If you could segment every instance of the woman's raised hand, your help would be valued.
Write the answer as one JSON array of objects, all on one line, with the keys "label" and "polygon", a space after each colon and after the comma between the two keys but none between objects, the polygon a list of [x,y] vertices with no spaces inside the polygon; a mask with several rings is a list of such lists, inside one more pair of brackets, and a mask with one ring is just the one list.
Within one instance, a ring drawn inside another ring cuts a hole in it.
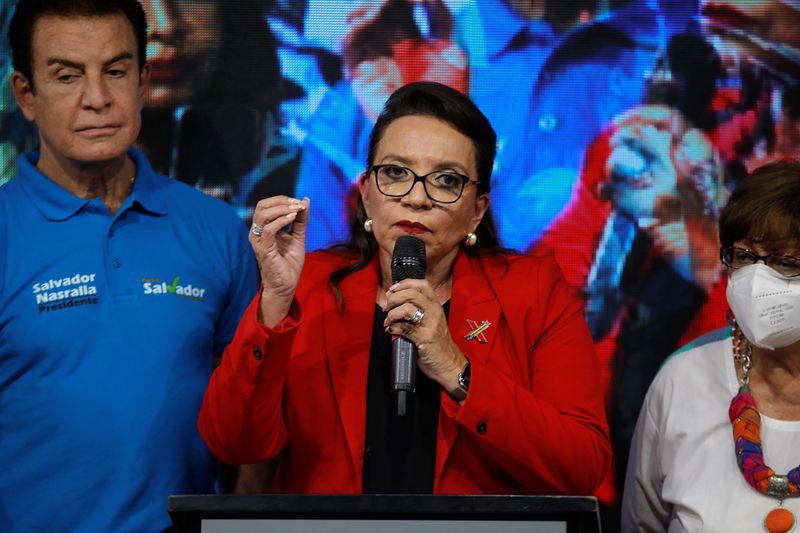
[{"label": "woman's raised hand", "polygon": [[275,196],[258,201],[253,216],[253,222],[249,238],[258,262],[263,289],[259,317],[262,323],[273,328],[288,314],[303,267],[305,255],[305,239],[310,201],[307,197],[301,200],[284,196]]}]

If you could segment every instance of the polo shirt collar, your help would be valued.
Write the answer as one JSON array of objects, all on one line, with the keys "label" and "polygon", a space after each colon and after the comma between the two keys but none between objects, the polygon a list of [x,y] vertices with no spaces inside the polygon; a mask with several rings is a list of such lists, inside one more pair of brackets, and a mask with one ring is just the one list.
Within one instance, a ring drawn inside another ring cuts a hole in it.
[{"label": "polo shirt collar", "polygon": [[[35,204],[48,219],[56,221],[65,220],[73,216],[92,200],[77,197],[50,179],[36,168],[39,157],[39,152],[29,152],[18,158],[18,171],[16,179],[27,191]],[[123,204],[120,213],[135,204],[139,205],[146,211],[160,215],[166,214],[167,210],[159,178],[153,171],[144,154],[136,149],[132,148],[127,152],[136,164],[136,178],[132,192]]]},{"label": "polo shirt collar", "polygon": [[129,156],[135,161],[137,171],[135,183],[132,191],[122,208],[128,207],[132,203],[138,204],[145,210],[154,214],[161,215],[166,215],[168,211],[164,196],[164,181],[166,178],[159,176],[153,171],[151,166],[145,155],[137,149],[131,148],[128,152]]}]

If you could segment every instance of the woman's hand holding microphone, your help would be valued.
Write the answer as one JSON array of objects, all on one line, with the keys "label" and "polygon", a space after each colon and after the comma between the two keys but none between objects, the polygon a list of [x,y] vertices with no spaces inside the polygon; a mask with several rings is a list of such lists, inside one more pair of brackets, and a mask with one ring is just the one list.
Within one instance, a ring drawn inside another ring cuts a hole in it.
[{"label": "woman's hand holding microphone", "polygon": [[417,346],[418,352],[417,364],[421,371],[431,379],[437,381],[448,393],[458,386],[458,376],[468,361],[466,357],[457,346],[450,333],[447,321],[439,296],[427,280],[409,278],[392,285],[386,293],[386,303],[382,306],[387,313],[387,317],[383,324],[387,333],[405,337]]}]

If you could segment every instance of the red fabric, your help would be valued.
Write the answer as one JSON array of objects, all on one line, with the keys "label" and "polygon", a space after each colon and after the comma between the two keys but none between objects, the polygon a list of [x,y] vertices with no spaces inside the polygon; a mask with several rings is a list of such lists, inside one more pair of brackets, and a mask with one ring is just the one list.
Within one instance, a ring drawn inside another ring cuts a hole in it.
[{"label": "red fabric", "polygon": [[[535,257],[551,256],[557,261],[574,293],[582,301],[585,297],[584,289],[603,230],[612,210],[611,203],[600,198],[600,187],[606,180],[606,162],[610,154],[609,142],[616,129],[614,125],[601,133],[587,150],[581,175],[576,185],[569,203],[543,234],[531,252]],[[725,291],[727,281],[723,275],[711,288],[706,302],[686,329],[677,348],[701,335],[726,326],[725,315],[728,308]],[[622,316],[622,312],[608,335],[594,344],[601,366],[600,376],[604,395],[609,399],[612,391],[612,368]],[[611,470],[599,491],[594,494],[602,501],[610,504],[617,501],[613,471]]]},{"label": "red fabric", "polygon": [[576,293],[580,298],[584,297],[583,288],[593,262],[595,252],[601,238],[604,227],[611,213],[611,203],[599,199],[599,188],[606,180],[605,172],[606,162],[610,154],[609,140],[615,130],[609,127],[589,147],[584,158],[583,170],[573,192],[571,200],[546,230],[531,252],[538,256],[553,256],[562,269],[568,284],[576,289]]},{"label": "red fabric", "polygon": [[722,123],[716,128],[711,136],[714,145],[720,157],[724,161],[735,161],[741,158],[740,153],[742,150],[739,145],[743,142],[749,143],[758,120],[758,114],[753,110],[748,110],[736,114],[726,121]]},{"label": "red fabric", "polygon": [[[543,234],[530,253],[537,256],[552,256],[560,266],[567,282],[581,300],[585,297],[584,288],[603,230],[612,210],[611,203],[600,198],[599,188],[606,180],[606,161],[610,153],[609,141],[615,130],[613,126],[604,131],[590,146],[587,151],[582,172],[569,203]],[[681,345],[701,335],[725,326],[725,314],[728,307],[725,292],[727,279],[723,276],[711,287],[706,304],[701,308],[681,339]],[[611,365],[616,343],[620,316],[616,325],[606,337],[595,344],[601,364],[604,389],[607,395],[611,389]],[[702,243],[704,247],[714,247],[717,243]],[[716,256],[716,249],[711,253]]]},{"label": "red fabric", "polygon": [[458,51],[450,41],[438,39],[423,41],[412,39],[404,39],[392,45],[393,58],[400,71],[402,83],[406,84],[423,80],[439,82],[466,94],[469,87],[469,71],[466,59],[462,52]]},{"label": "red fabric", "polygon": [[[595,355],[579,302],[572,297],[554,261],[509,255],[507,268],[495,259],[473,259],[459,253],[454,266],[449,324],[452,337],[471,362],[471,387],[463,407],[442,392],[437,444],[434,492],[440,494],[591,494],[604,476],[610,463],[610,448]],[[213,453],[225,462],[237,464],[261,462],[281,456],[273,491],[293,493],[361,493],[365,436],[367,375],[378,272],[377,261],[342,281],[346,312],[338,313],[326,280],[329,273],[347,261],[328,253],[309,253],[296,295],[299,312],[272,331],[256,322],[258,296],[251,304],[210,383],[200,412],[199,429]],[[486,344],[463,339],[469,330],[466,320],[491,321]],[[255,357],[257,347],[264,357]]]}]

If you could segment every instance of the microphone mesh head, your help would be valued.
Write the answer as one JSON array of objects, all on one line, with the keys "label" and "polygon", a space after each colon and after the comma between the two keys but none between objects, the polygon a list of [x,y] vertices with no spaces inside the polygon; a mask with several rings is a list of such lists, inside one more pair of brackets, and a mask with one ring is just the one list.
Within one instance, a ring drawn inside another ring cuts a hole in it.
[{"label": "microphone mesh head", "polygon": [[419,238],[409,235],[405,235],[398,238],[395,244],[391,265],[392,271],[392,279],[394,283],[401,281],[408,278],[415,279],[424,279],[426,272],[426,255],[424,242]]}]

